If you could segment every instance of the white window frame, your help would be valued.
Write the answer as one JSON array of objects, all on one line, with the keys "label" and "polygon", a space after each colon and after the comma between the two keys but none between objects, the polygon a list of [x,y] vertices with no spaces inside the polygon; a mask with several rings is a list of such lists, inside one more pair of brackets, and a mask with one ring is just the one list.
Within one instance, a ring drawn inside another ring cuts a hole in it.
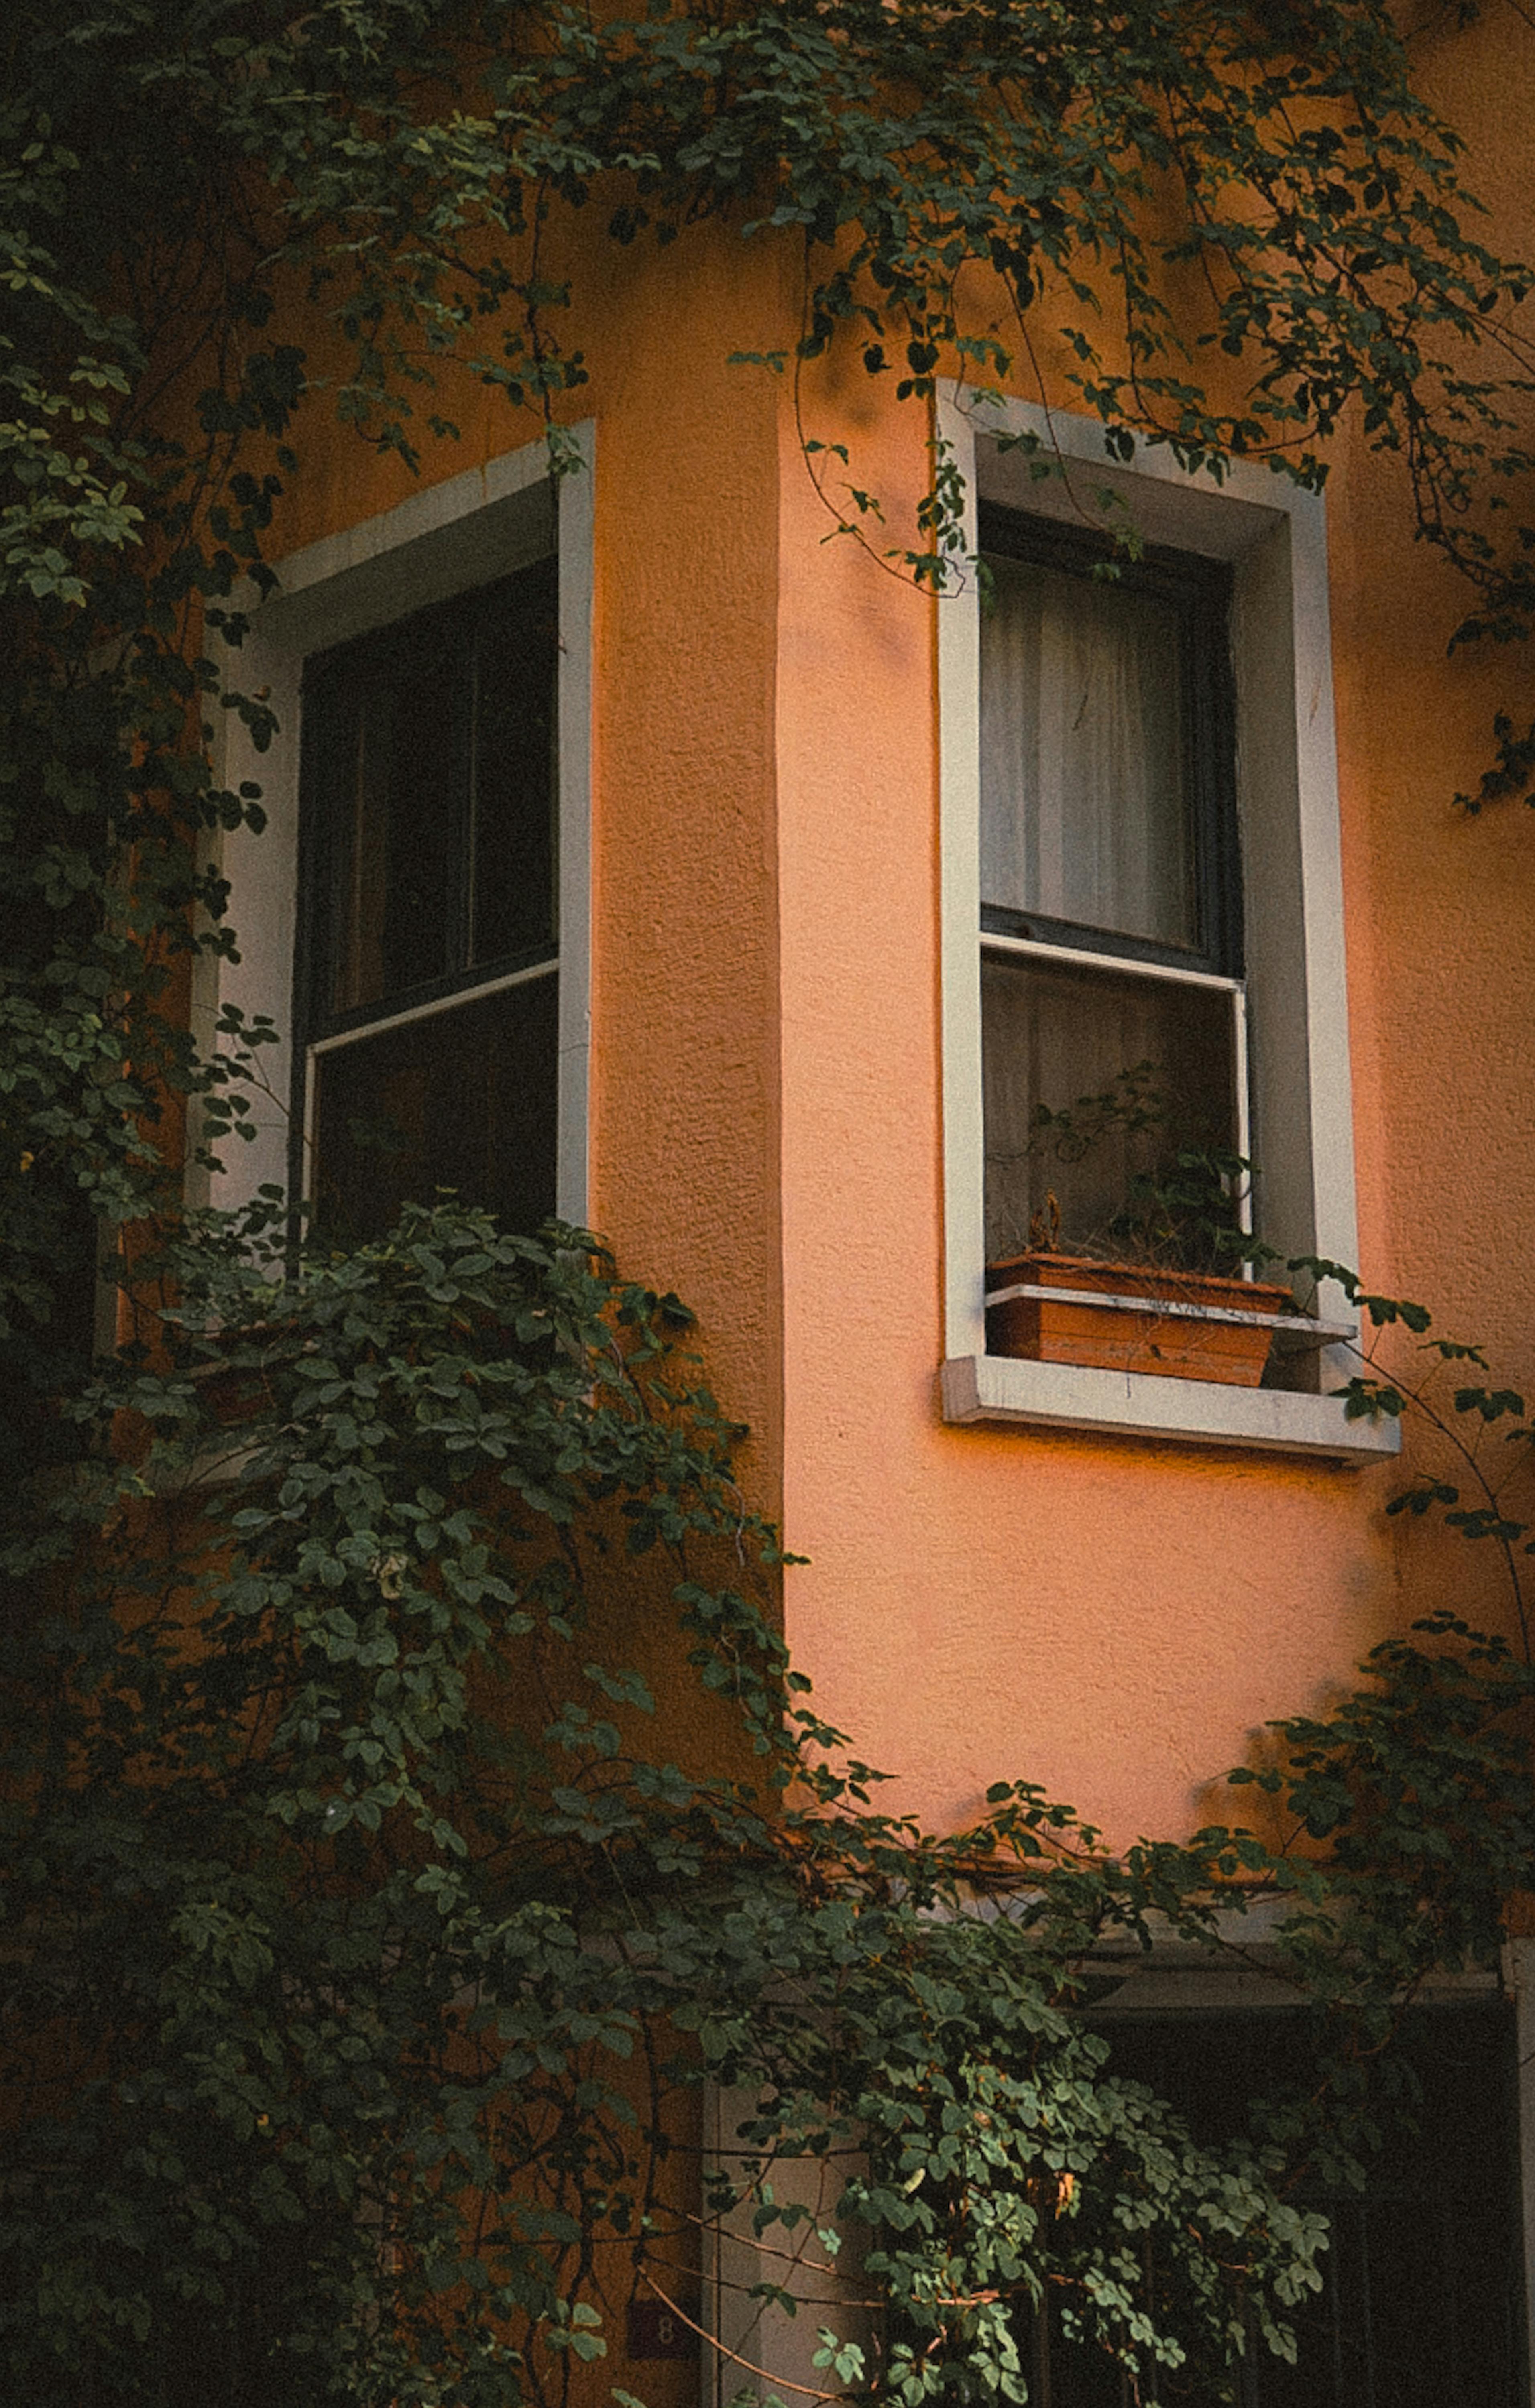
[{"label": "white window frame", "polygon": [[[782,2156],[771,2159],[769,2196],[779,2204],[808,2210],[808,2219],[795,2227],[774,2227],[769,2246],[757,2229],[749,2200],[724,2215],[705,2215],[701,2227],[702,2277],[699,2408],[730,2408],[738,2401],[753,2400],[765,2408],[793,2408],[796,2401],[830,2405],[838,2396],[816,2360],[825,2326],[871,2354],[877,2332],[860,2278],[868,2230],[857,2224],[837,2228],[833,2211],[844,2173],[866,2161],[851,2145],[831,2157]],[[702,2167],[721,2167],[733,2176],[741,2157],[756,2155],[739,2139],[739,2128],[755,2117],[758,2095],[752,2089],[709,2083],[703,2088]],[[782,2289],[799,2300],[797,2311],[754,2290]],[[822,2237],[827,2227],[839,2230],[839,2245],[829,2253]]]},{"label": "white window frame", "polygon": [[[581,1225],[588,1213],[592,950],[591,840],[595,424],[586,421],[567,432],[582,466],[559,479],[552,512],[547,448],[540,440],[411,495],[406,502],[274,563],[280,589],[255,610],[244,643],[224,656],[228,682],[241,692],[265,695],[280,730],[266,752],[257,751],[237,714],[228,713],[219,766],[223,785],[258,784],[267,824],[259,836],[242,828],[222,834],[211,858],[231,886],[230,912],[240,961],[204,963],[194,1008],[206,1039],[224,1005],[272,1019],[280,1038],[254,1056],[265,1093],[253,1096],[254,1141],[224,1140],[221,1176],[203,1179],[197,1199],[237,1210],[264,1184],[289,1185],[295,942],[299,869],[299,776],[302,669],[308,657],[506,575],[555,547],[558,568],[558,1029],[556,1212]],[[366,1033],[475,998],[538,970],[486,982],[370,1024]],[[304,1080],[307,1112],[312,1122],[316,1081]],[[313,1145],[307,1128],[303,1154],[306,1189]],[[322,1039],[308,1050],[310,1061],[336,1040]]]},{"label": "white window frame", "polygon": [[[1108,457],[1101,423],[1012,400],[984,402],[952,385],[939,396],[936,435],[958,466],[968,497],[967,550],[975,552],[978,495],[1039,518],[1099,521],[1122,507],[1145,540],[1229,562],[1233,567],[1232,645],[1237,700],[1238,798],[1244,896],[1249,1093],[1259,1231],[1285,1254],[1358,1260],[1325,503],[1254,464],[1234,464],[1221,480],[1184,472],[1162,451],[1142,452],[1129,468]],[[940,800],[945,1295],[942,1410],[949,1422],[1005,1421],[1268,1449],[1360,1465],[1399,1451],[1397,1424],[1346,1420],[1335,1389],[1357,1365],[1341,1345],[1318,1350],[1318,1393],[1237,1386],[987,1355],[985,1344],[983,1093],[980,983],[980,598],[973,577],[938,604]],[[1347,1323],[1345,1298],[1329,1282],[1316,1301],[1326,1323]],[[1003,449],[998,437],[1035,442]]]}]

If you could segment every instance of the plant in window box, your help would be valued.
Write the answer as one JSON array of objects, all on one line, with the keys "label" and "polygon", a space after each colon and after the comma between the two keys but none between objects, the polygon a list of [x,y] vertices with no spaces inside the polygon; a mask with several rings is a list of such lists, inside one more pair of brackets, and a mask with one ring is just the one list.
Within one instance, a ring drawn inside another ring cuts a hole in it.
[{"label": "plant in window box", "polygon": [[[987,1265],[987,1350],[995,1354],[1247,1386],[1260,1384],[1278,1328],[1298,1317],[1288,1289],[1253,1280],[1250,1267],[1274,1257],[1246,1225],[1252,1167],[1245,1157],[1221,1148],[1184,1146],[1165,1154],[1149,1168],[1127,1172],[1123,1202],[1108,1220],[1102,1240],[1062,1244],[1060,1205],[1053,1189],[1031,1219],[1026,1249]],[[1120,1072],[1106,1091],[1064,1109],[1037,1108],[1033,1150],[1074,1164],[1109,1137],[1134,1137],[1166,1124],[1169,1106],[1155,1086],[1151,1064]]]}]

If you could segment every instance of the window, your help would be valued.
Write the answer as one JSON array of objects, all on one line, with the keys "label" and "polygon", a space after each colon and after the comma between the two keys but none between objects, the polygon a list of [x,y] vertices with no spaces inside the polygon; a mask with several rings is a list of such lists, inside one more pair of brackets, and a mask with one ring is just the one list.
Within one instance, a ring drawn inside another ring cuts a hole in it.
[{"label": "window", "polygon": [[[1397,1450],[1397,1430],[1345,1420],[1334,1392],[1351,1366],[1337,1344],[1285,1349],[1275,1383],[1258,1389],[987,1355],[984,1263],[1021,1247],[1048,1187],[1061,1203],[1063,1240],[1094,1236],[1139,1163],[1132,1140],[1096,1148],[1079,1171],[1029,1148],[1036,1106],[1060,1107],[1150,1060],[1176,1106],[1172,1136],[1251,1156],[1257,1233],[1282,1254],[1357,1259],[1324,505],[1266,471],[1234,466],[1222,482],[1184,474],[1160,452],[1126,467],[1104,454],[1102,426],[1009,403],[976,412],[957,392],[940,401],[939,429],[977,499],[971,541],[992,557],[996,605],[984,611],[972,583],[940,603],[945,1314],[942,1410],[951,1422],[1005,1421],[1270,1448],[1356,1463]],[[1112,551],[1100,530],[1128,513],[1145,554],[1107,582],[1093,570]],[[1319,1335],[1348,1325],[1342,1297],[1318,1297]]]},{"label": "window", "polygon": [[[1321,2261],[1323,2287],[1290,2313],[1298,2348],[1292,2367],[1258,2345],[1244,2359],[1236,2386],[1241,2408],[1514,2408],[1521,2399],[1523,2266],[1515,2155],[1516,2076],[1513,2018],[1502,2002],[1420,2007],[1408,2018],[1400,2046],[1417,2092],[1368,2168],[1364,2192],[1309,2190],[1303,2200],[1328,2216],[1332,2240]],[[1104,2018],[1112,2069],[1169,2099],[1199,2140],[1214,2145],[1247,2129],[1249,2102],[1310,2086],[1312,2028],[1295,2012]],[[1036,2337],[1036,2387],[1054,2408],[1131,2408],[1132,2391],[1112,2361],[1092,2347],[1067,2343],[1054,2324]],[[1167,2369],[1155,2390],[1162,2408],[1202,2408],[1206,2387]]]},{"label": "window", "polygon": [[307,1195],[329,1225],[361,1236],[385,1226],[402,1201],[449,1187],[525,1229],[549,1214],[585,1219],[589,1025],[592,429],[574,430],[586,466],[552,488],[542,445],[529,446],[279,563],[280,592],[258,610],[233,674],[247,690],[268,689],[280,731],[269,752],[256,753],[237,723],[225,737],[224,778],[261,785],[269,826],[222,839],[240,955],[196,1001],[210,1015],[225,1003],[272,1018],[283,1040],[260,1057],[267,1077],[253,1146],[228,1145],[211,1200],[235,1206],[269,1181]]},{"label": "window", "polygon": [[[983,507],[979,530],[992,584],[980,636],[981,843],[980,905],[987,1258],[1018,1253],[1050,1197],[1059,1210],[1062,1244],[1091,1247],[1105,1239],[1132,1171],[1147,1169],[1169,1144],[1243,1152],[1246,1136],[1244,1002],[1228,630],[1230,566],[1162,551],[1119,564],[1107,544],[1052,523]],[[1138,1136],[1113,1125],[1086,1154],[1040,1146],[1034,1137],[1037,1111],[1110,1091],[1148,1064],[1166,1118]]]},{"label": "window", "polygon": [[308,660],[304,675],[299,1012],[303,1088],[294,1121],[308,1131],[310,1191],[323,1223],[362,1235],[388,1225],[405,1199],[423,1201],[446,1185],[528,1230],[554,1211],[558,976],[555,871],[557,591],[552,558]]}]

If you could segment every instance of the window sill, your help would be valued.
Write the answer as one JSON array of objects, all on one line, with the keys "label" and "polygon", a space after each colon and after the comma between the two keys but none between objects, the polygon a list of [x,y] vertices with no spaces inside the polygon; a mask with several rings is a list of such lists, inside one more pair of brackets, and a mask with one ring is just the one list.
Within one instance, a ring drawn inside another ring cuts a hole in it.
[{"label": "window sill", "polygon": [[1397,1421],[1346,1420],[1341,1398],[1223,1384],[991,1355],[965,1355],[946,1360],[940,1372],[942,1417],[949,1424],[1010,1423],[1312,1456],[1353,1468],[1396,1456],[1401,1442]]}]

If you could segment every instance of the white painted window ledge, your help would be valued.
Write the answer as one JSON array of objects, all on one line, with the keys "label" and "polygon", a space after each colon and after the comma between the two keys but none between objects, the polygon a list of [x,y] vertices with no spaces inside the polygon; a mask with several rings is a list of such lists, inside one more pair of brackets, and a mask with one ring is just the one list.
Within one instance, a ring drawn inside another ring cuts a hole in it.
[{"label": "white painted window ledge", "polygon": [[1399,1452],[1400,1433],[1397,1420],[1346,1419],[1342,1398],[1175,1379],[1164,1376],[981,1354],[950,1357],[941,1367],[941,1413],[948,1424],[1011,1423],[1320,1457],[1352,1468],[1391,1457]]}]

